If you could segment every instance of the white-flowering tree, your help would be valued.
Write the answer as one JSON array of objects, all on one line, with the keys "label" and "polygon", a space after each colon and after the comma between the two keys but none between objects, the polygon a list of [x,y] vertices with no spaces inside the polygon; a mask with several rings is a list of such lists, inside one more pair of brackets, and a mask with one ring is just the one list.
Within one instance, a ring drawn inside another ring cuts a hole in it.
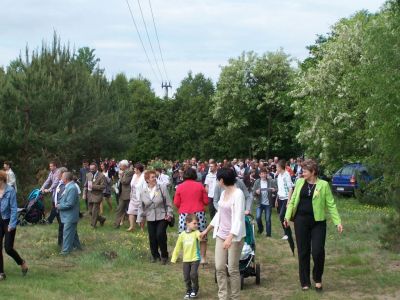
[{"label": "white-flowering tree", "polygon": [[365,118],[366,113],[360,109],[361,99],[353,93],[351,87],[357,78],[357,67],[361,64],[363,44],[365,29],[371,16],[365,12],[361,12],[348,19],[343,19],[333,26],[332,31],[328,38],[320,38],[315,46],[310,47],[312,56],[304,63],[298,76],[295,81],[295,87],[292,94],[296,99],[293,104],[296,117],[300,119],[301,124],[297,139],[304,148],[307,156],[318,158],[328,170],[333,171],[345,161],[358,160],[369,154],[369,148],[366,142],[365,131],[366,127]]}]

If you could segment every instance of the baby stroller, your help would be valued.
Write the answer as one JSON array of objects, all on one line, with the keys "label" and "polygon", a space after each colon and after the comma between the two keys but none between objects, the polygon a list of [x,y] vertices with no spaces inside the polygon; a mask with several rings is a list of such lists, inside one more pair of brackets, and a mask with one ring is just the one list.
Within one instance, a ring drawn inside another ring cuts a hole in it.
[{"label": "baby stroller", "polygon": [[255,252],[256,248],[254,231],[254,220],[251,215],[247,215],[245,218],[246,235],[243,246],[239,263],[239,267],[241,280],[241,290],[244,286],[244,279],[246,278],[256,276],[256,284],[259,285],[260,283],[260,275],[261,271],[259,263],[256,263],[255,256]]},{"label": "baby stroller", "polygon": [[[244,279],[249,277],[256,276],[256,284],[259,285],[260,283],[260,277],[261,271],[260,264],[255,262],[255,250],[256,250],[254,230],[254,218],[250,215],[245,215],[245,221],[246,235],[239,262],[239,267],[241,282],[241,289],[245,288],[244,287]],[[217,284],[217,277],[215,271],[215,281]]]},{"label": "baby stroller", "polygon": [[22,208],[18,208],[18,223],[20,226],[24,226],[28,224],[28,223],[33,224],[38,224],[36,223],[44,224],[46,223],[44,211],[43,196],[42,192],[39,189],[35,189],[29,194],[26,205]]}]

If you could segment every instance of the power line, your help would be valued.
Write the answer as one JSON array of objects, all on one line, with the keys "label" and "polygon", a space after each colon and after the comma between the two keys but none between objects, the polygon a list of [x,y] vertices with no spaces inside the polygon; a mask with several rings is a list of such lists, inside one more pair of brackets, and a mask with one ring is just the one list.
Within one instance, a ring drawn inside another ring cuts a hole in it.
[{"label": "power line", "polygon": [[150,60],[145,47],[142,39],[136,22],[133,14],[129,3],[128,0],[126,0],[127,5],[130,12],[131,18],[135,27],[137,33],[141,44],[146,56],[147,60],[156,79],[160,82],[160,80],[153,67]]},{"label": "power line", "polygon": [[162,52],[158,35],[158,33],[157,29],[153,12],[151,2],[151,0],[148,0],[151,12],[153,24],[156,35],[159,50],[163,66],[164,72],[166,76],[167,81],[169,81],[168,75],[166,69]]},{"label": "power line", "polygon": [[152,45],[150,37],[148,31],[146,23],[144,17],[140,2],[140,0],[137,0],[137,1],[141,15],[143,23],[146,33],[147,37],[155,63],[160,76],[163,82],[163,76],[160,70],[155,53]]}]

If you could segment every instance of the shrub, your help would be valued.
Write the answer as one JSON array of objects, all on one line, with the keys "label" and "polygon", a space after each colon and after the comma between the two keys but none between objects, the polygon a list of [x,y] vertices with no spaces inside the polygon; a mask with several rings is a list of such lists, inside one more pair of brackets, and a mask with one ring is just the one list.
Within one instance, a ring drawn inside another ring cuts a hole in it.
[{"label": "shrub", "polygon": [[368,204],[378,206],[385,206],[389,204],[389,199],[387,196],[387,188],[385,183],[382,177],[371,180],[368,184],[362,180],[358,180],[359,184],[359,188],[355,190],[355,195],[359,202],[363,204]]},{"label": "shrub", "polygon": [[383,247],[387,249],[391,250],[395,252],[400,252],[400,234],[399,236],[400,228],[400,186],[395,186],[397,187],[392,187],[390,191],[388,191],[387,195],[391,200],[391,202],[396,210],[383,218],[383,222],[386,226],[384,233],[380,236],[380,240]]}]

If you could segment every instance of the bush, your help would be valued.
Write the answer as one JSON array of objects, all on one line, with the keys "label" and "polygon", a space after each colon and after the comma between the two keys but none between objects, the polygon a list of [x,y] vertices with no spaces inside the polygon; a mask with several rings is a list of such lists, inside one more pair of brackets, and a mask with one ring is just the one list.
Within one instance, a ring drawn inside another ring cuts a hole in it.
[{"label": "bush", "polygon": [[380,236],[380,240],[383,247],[398,253],[400,250],[400,234],[399,236],[400,228],[400,187],[395,187],[390,190],[387,194],[387,198],[389,198],[392,200],[390,202],[394,204],[395,211],[391,213],[383,218],[383,222],[386,226],[384,233]]},{"label": "bush", "polygon": [[371,180],[368,184],[362,180],[356,179],[359,183],[359,188],[355,190],[355,195],[359,202],[363,204],[368,204],[376,206],[387,206],[389,203],[389,199],[387,196],[387,188],[385,183],[382,177]]}]

